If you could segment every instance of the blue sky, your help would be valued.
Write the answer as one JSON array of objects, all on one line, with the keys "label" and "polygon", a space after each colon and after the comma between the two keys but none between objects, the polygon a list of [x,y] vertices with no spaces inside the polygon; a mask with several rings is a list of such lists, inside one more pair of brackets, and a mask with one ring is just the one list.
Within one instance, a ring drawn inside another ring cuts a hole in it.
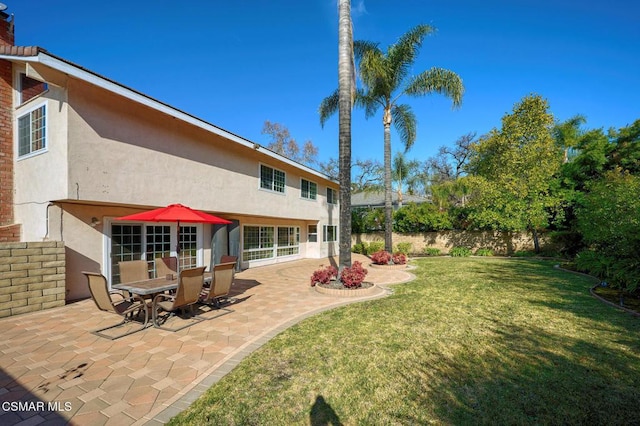
[{"label": "blue sky", "polygon": [[[337,87],[337,9],[335,0],[253,0],[168,2],[163,0],[113,0],[109,2],[34,0],[6,0],[7,12],[15,14],[17,45],[38,45],[57,55],[255,142],[266,144],[270,141],[261,131],[265,120],[284,124],[299,143],[310,140],[319,147],[319,160],[338,156],[337,116],[321,128],[317,112],[318,104]],[[579,113],[587,116],[587,128],[623,127],[640,118],[640,2],[633,0],[586,1],[546,0],[501,1],[453,0],[352,0],[354,38],[378,42],[384,49],[410,28],[422,22],[436,27],[438,31],[426,39],[414,68],[416,74],[433,66],[448,68],[462,76],[466,91],[462,108],[453,111],[449,100],[439,95],[406,99],[418,117],[418,139],[407,157],[423,160],[468,132],[485,133],[498,126],[503,115],[510,112],[514,104],[532,92],[547,98],[552,113],[560,121]],[[381,113],[365,121],[363,110],[353,111],[353,158],[382,160],[382,132]],[[402,150],[397,137],[392,133],[393,152]]]}]

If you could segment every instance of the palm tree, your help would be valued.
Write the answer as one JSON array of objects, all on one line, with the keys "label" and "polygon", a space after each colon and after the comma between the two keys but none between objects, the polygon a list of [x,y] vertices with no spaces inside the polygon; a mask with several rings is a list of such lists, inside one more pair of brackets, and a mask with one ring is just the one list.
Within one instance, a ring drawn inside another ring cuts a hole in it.
[{"label": "palm tree", "polygon": [[551,130],[557,144],[563,149],[563,164],[569,162],[569,154],[572,149],[575,149],[584,133],[579,127],[586,122],[586,116],[579,114],[563,122],[555,124],[554,128]]},{"label": "palm tree", "polygon": [[[392,224],[391,141],[390,127],[394,125],[406,150],[410,149],[416,138],[417,120],[409,105],[399,103],[399,99],[404,95],[411,96],[422,96],[438,92],[450,98],[455,108],[461,106],[464,89],[461,78],[455,72],[435,67],[413,76],[411,71],[424,37],[435,31],[433,27],[426,25],[418,25],[400,37],[398,42],[388,47],[386,53],[379,48],[377,43],[358,41],[354,42],[354,54],[359,66],[359,75],[364,88],[356,92],[356,105],[364,107],[367,118],[372,117],[381,106],[383,110],[384,142],[385,226],[385,250],[392,251]],[[321,125],[325,123],[328,118],[338,110],[338,91],[324,99],[319,108]]]},{"label": "palm tree", "polygon": [[398,152],[393,159],[392,172],[392,180],[397,182],[397,186],[396,191],[398,195],[398,207],[402,207],[403,199],[403,188],[406,184],[409,194],[413,194],[416,183],[417,185],[416,178],[418,175],[419,162],[416,160],[408,160],[402,152]]},{"label": "palm tree", "polygon": [[339,82],[338,97],[339,121],[339,176],[340,188],[339,197],[340,215],[339,252],[339,263],[340,269],[351,266],[351,127],[351,114],[355,87],[354,78],[355,73],[353,61],[353,39],[350,6],[350,0],[339,0],[339,41],[338,78]]}]

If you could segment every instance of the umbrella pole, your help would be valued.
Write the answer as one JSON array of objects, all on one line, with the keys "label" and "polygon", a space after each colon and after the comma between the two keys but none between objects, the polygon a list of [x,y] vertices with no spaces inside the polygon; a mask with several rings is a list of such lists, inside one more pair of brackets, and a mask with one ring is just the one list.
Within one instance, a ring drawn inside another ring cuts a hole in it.
[{"label": "umbrella pole", "polygon": [[176,248],[177,260],[177,264],[176,269],[177,267],[177,271],[178,283],[180,280],[180,264],[181,260],[180,255],[180,222],[178,219],[177,224],[177,239]]}]

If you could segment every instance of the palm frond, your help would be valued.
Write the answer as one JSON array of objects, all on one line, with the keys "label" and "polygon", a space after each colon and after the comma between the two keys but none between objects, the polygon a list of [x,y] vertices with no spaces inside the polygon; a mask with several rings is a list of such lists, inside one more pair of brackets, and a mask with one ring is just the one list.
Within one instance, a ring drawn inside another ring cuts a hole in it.
[{"label": "palm frond", "polygon": [[401,140],[405,147],[405,152],[411,148],[416,139],[417,129],[417,119],[410,106],[405,104],[392,106],[391,112],[394,126],[399,135]]},{"label": "palm frond", "polygon": [[370,91],[366,91],[362,89],[358,89],[356,90],[354,106],[366,109],[365,110],[365,117],[368,118],[372,117],[377,111],[382,104]]},{"label": "palm frond", "polygon": [[355,60],[358,62],[360,61],[366,52],[379,51],[382,53],[379,48],[379,43],[361,40],[357,40],[353,42],[353,48]]},{"label": "palm frond", "polygon": [[387,51],[387,60],[390,73],[393,77],[395,88],[399,87],[409,73],[418,54],[423,41],[426,36],[436,31],[434,27],[422,24],[411,29],[400,37],[397,43],[390,46]]},{"label": "palm frond", "polygon": [[405,88],[404,93],[415,96],[422,96],[434,93],[442,94],[451,99],[454,108],[460,107],[462,103],[462,98],[464,94],[464,86],[461,78],[455,72],[440,68],[434,67],[417,75],[410,80]]},{"label": "palm frond", "polygon": [[322,128],[330,116],[334,115],[338,111],[339,103],[339,92],[337,88],[334,93],[322,100],[318,110],[320,117],[320,121]]},{"label": "palm frond", "polygon": [[375,91],[380,84],[389,79],[387,77],[388,73],[386,63],[386,59],[383,53],[378,49],[365,51],[359,61],[358,72],[363,85],[371,91]]}]

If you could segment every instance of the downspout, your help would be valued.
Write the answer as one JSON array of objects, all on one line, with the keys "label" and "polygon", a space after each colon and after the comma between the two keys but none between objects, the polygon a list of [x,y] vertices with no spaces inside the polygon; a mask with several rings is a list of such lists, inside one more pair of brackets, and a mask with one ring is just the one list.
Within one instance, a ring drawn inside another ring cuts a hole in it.
[{"label": "downspout", "polygon": [[44,238],[43,236],[43,241],[44,241],[48,240],[49,236],[49,208],[55,204],[49,202],[46,208],[46,217],[45,221],[46,227],[46,232]]}]

